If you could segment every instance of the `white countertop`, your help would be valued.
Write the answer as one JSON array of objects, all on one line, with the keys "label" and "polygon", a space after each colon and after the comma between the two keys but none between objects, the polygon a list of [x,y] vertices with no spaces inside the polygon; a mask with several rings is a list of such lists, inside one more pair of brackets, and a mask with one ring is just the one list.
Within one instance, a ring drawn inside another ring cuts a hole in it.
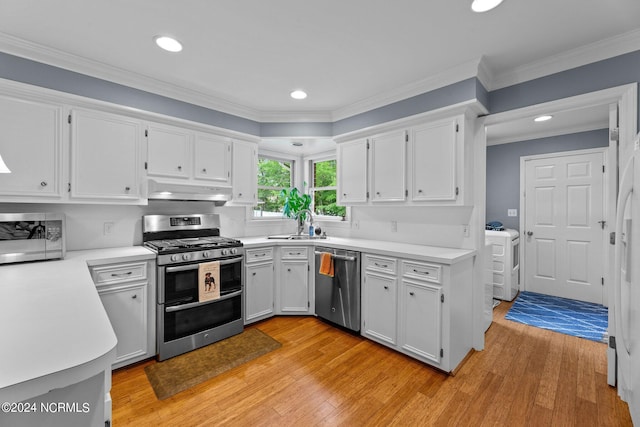
[{"label": "white countertop", "polygon": [[[0,266],[0,322],[3,332],[0,354],[0,401],[19,401],[48,392],[52,388],[62,387],[83,380],[83,376],[91,374],[91,365],[102,366],[105,361],[110,365],[115,358],[116,337],[99,297],[88,268],[88,263],[93,265],[123,260],[154,259],[155,255],[144,247],[133,247],[67,252],[65,259],[4,265]],[[79,371],[79,366],[89,370],[84,373]]]},{"label": "white countertop", "polygon": [[265,237],[249,237],[240,239],[246,248],[266,246],[292,246],[301,245],[324,246],[358,251],[390,256],[401,257],[430,262],[435,262],[443,264],[453,264],[472,257],[476,254],[476,250],[449,248],[395,242],[361,239],[330,237],[323,239],[303,239],[297,240],[269,239]]}]

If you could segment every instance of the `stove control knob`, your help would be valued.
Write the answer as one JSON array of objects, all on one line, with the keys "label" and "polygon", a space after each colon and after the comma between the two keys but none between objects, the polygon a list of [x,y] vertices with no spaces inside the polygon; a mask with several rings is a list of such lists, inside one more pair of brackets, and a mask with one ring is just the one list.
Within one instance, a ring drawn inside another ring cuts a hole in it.
[{"label": "stove control knob", "polygon": [[174,262],[179,260],[179,256],[176,254],[173,255],[172,254],[170,258],[172,262],[173,260]]},{"label": "stove control knob", "polygon": [[231,248],[233,249],[230,249],[231,254],[237,254],[237,249],[235,248]]},{"label": "stove control knob", "polygon": [[222,255],[228,255],[229,252],[228,249],[222,249],[221,252]]},{"label": "stove control knob", "polygon": [[210,258],[211,256],[210,252],[208,251],[204,251],[202,255],[204,259],[205,258]]},{"label": "stove control knob", "polygon": [[183,260],[188,261],[190,259],[190,255],[188,254],[183,254],[182,257]]}]

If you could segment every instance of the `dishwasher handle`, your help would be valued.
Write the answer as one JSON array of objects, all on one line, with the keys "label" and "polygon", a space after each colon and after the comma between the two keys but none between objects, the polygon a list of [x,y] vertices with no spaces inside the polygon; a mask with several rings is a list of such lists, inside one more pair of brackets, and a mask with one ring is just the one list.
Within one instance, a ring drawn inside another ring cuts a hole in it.
[{"label": "dishwasher handle", "polygon": [[[347,256],[343,255],[331,254],[332,258],[339,260],[341,260],[354,262],[358,259],[354,256]],[[325,252],[322,252],[314,251],[315,255],[321,255]]]}]

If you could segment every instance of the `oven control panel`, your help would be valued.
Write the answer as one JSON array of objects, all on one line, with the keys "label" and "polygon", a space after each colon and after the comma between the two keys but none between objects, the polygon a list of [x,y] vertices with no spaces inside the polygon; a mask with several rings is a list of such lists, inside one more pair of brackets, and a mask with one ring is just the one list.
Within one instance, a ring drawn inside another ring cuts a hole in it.
[{"label": "oven control panel", "polygon": [[159,254],[157,260],[157,265],[165,265],[191,262],[214,261],[221,258],[236,257],[241,257],[244,253],[244,248],[238,248],[212,249],[200,251],[193,251],[171,254]]},{"label": "oven control panel", "polygon": [[170,225],[173,226],[182,226],[197,225],[201,225],[201,218],[198,216],[192,216],[188,217],[171,217],[170,220]]}]

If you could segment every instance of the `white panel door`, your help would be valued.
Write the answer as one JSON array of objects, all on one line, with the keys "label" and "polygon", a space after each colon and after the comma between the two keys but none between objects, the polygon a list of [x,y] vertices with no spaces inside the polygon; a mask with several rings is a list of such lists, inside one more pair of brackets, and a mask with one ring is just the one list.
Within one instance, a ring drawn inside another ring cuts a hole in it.
[{"label": "white panel door", "polygon": [[602,304],[603,300],[604,235],[603,224],[604,217],[603,202],[604,156],[602,152],[591,152],[584,154],[559,155],[554,157],[525,160],[525,205],[524,217],[525,269],[524,288],[528,291]]}]

